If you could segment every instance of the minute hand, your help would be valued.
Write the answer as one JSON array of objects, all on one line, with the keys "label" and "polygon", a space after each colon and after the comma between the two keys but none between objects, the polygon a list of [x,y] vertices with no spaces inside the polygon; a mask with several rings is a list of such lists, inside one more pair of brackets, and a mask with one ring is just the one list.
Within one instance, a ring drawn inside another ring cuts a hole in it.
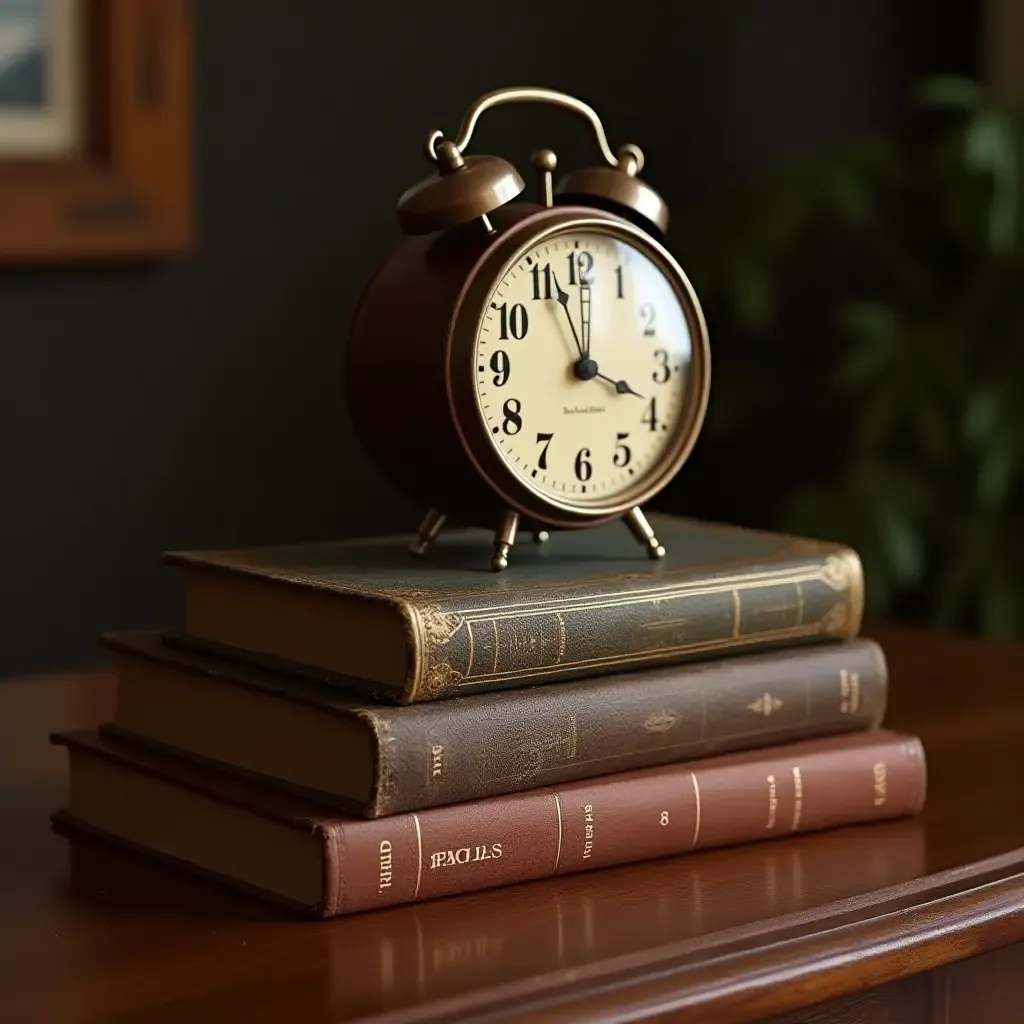
[{"label": "minute hand", "polygon": [[557,292],[557,300],[564,310],[569,323],[576,346],[581,358],[585,358],[585,352],[568,309],[569,295],[561,289],[554,274],[551,275]]},{"label": "minute hand", "polygon": [[580,302],[581,328],[582,352],[584,358],[590,358],[591,342],[591,291],[589,283],[581,280],[579,288]]}]

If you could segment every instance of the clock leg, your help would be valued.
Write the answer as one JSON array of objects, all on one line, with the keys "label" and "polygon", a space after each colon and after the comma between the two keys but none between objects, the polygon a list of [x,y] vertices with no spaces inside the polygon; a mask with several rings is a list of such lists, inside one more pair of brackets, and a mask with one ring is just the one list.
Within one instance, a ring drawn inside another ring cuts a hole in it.
[{"label": "clock leg", "polygon": [[430,508],[427,513],[420,527],[417,539],[410,547],[410,552],[415,555],[421,556],[427,553],[434,543],[444,524],[446,517],[444,513],[435,508]]},{"label": "clock leg", "polygon": [[666,553],[665,549],[660,543],[642,510],[638,507],[633,507],[624,517],[626,524],[640,544],[646,548],[648,555],[651,559],[659,559],[664,557]]},{"label": "clock leg", "polygon": [[504,570],[508,564],[508,555],[510,548],[514,545],[519,519],[518,513],[507,510],[495,535],[494,546],[494,551],[491,563],[492,570],[496,572]]},{"label": "clock leg", "polygon": [[533,532],[533,539],[536,544],[543,544],[548,542],[550,538],[550,533],[546,530],[538,530]]}]

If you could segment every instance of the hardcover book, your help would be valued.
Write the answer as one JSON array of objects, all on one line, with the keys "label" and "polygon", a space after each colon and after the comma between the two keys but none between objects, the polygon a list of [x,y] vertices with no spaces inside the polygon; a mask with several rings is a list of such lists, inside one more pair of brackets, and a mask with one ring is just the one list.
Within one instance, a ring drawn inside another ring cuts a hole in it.
[{"label": "hardcover book", "polygon": [[252,775],[349,812],[376,817],[725,752],[879,725],[887,695],[886,663],[878,645],[861,639],[640,671],[593,680],[572,681],[400,707],[371,703],[339,688],[163,644],[155,633],[120,633],[104,639],[118,655],[119,684],[117,709],[111,732]]},{"label": "hardcover book", "polygon": [[520,544],[513,568],[497,575],[481,567],[480,553],[491,541],[485,530],[446,530],[429,556],[416,561],[408,552],[411,536],[242,550],[168,553],[165,558],[183,572],[185,596],[184,640],[314,675],[326,681],[359,680],[375,697],[405,703],[715,657],[722,654],[856,636],[864,602],[862,572],[856,553],[840,545],[660,515],[655,527],[669,554],[658,562],[649,562],[621,523],[557,534],[547,545]]},{"label": "hardcover book", "polygon": [[676,854],[911,814],[922,808],[926,786],[925,756],[918,738],[881,731],[867,731],[610,776],[374,820],[330,815],[317,805],[227,774],[134,746],[113,744],[93,732],[54,736],[54,741],[69,748],[70,792],[68,808],[55,814],[54,823],[95,834],[317,916],[327,917]]}]

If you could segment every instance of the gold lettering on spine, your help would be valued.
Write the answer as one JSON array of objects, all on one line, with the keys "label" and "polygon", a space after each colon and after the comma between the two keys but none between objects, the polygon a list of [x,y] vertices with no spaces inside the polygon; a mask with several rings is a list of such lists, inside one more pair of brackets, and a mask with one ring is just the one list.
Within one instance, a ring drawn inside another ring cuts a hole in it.
[{"label": "gold lettering on spine", "polygon": [[803,788],[801,770],[797,765],[792,768],[792,774],[794,789],[794,808],[792,826],[792,830],[796,831],[799,826],[802,814],[803,792]]},{"label": "gold lettering on spine", "polygon": [[873,772],[874,806],[881,806],[885,804],[887,797],[887,767],[886,762],[880,761],[873,765],[872,774]]},{"label": "gold lettering on spine", "polygon": [[584,844],[582,858],[584,860],[589,859],[593,853],[594,827],[594,809],[592,804],[586,804],[583,809],[584,813]]},{"label": "gold lettering on spine", "polygon": [[775,826],[777,810],[778,805],[776,780],[774,774],[767,775],[768,795],[768,816],[766,826],[766,830],[772,830]]},{"label": "gold lettering on spine", "polygon": [[503,854],[502,843],[494,843],[489,845],[482,845],[446,850],[435,851],[430,856],[430,869],[432,870],[443,867],[450,867],[469,864],[487,860],[500,859]]},{"label": "gold lettering on spine", "polygon": [[701,799],[698,781],[695,774],[691,772],[691,778],[694,790],[695,804],[695,823],[691,849],[696,848],[698,842],[701,822]]},{"label": "gold lettering on spine", "polygon": [[392,843],[388,840],[382,840],[379,846],[379,884],[378,893],[383,892],[384,889],[390,887],[392,883]]},{"label": "gold lettering on spine", "polygon": [[850,671],[844,668],[840,670],[840,713],[845,714],[853,713],[859,710],[861,693],[860,688],[860,677],[858,673]]},{"label": "gold lettering on spine", "polygon": [[555,861],[552,873],[553,874],[557,871],[559,864],[563,838],[563,825],[560,799],[558,794],[554,792],[553,796],[557,815],[558,831],[558,838]]},{"label": "gold lettering on spine", "polygon": [[417,840],[417,874],[415,887],[413,896],[413,900],[417,899],[420,888],[422,875],[423,854],[421,829],[418,815],[414,814],[412,816],[415,828]]}]

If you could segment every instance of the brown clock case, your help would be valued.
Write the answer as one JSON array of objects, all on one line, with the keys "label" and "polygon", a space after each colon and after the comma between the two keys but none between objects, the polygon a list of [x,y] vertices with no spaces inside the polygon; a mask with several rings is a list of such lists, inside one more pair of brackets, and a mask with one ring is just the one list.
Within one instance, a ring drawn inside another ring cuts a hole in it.
[{"label": "brown clock case", "polygon": [[[426,148],[439,167],[435,174],[406,192],[398,207],[404,237],[371,277],[357,304],[348,341],[346,375],[348,407],[358,439],[387,477],[400,489],[430,509],[413,550],[424,554],[447,518],[463,523],[497,527],[492,568],[504,569],[518,529],[532,530],[536,539],[546,540],[548,528],[579,528],[622,517],[653,558],[665,553],[639,508],[674,476],[689,454],[702,424],[710,378],[707,332],[697,298],[684,273],[658,240],[667,222],[667,208],[654,191],[635,176],[643,160],[637,147],[624,146],[617,158],[610,153],[595,113],[579,100],[548,90],[523,88],[488,94],[471,107],[456,143],[432,133]],[[472,379],[472,350],[483,305],[503,268],[546,235],[576,228],[614,233],[650,256],[673,284],[687,316],[693,345],[692,382],[687,417],[657,471],[611,504],[560,503],[534,491],[505,465],[489,440],[477,409]],[[557,103],[590,117],[602,151],[616,166],[585,169],[569,175],[553,191],[550,176],[557,162],[550,150],[540,150],[533,159],[540,176],[541,203],[509,202],[524,186],[516,170],[498,157],[461,157],[478,116],[491,105],[523,101]]]}]

